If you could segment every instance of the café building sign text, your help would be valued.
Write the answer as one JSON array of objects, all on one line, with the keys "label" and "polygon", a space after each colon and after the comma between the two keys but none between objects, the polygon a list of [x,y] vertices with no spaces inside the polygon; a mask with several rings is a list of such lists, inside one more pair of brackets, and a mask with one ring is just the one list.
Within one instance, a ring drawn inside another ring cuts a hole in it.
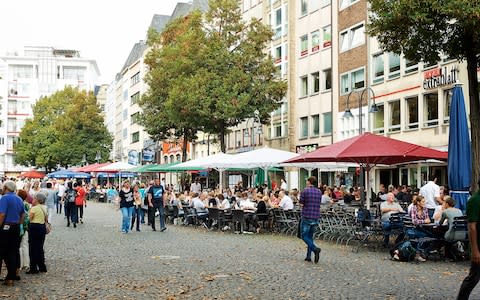
[{"label": "caf\u00e9 building sign text", "polygon": [[453,83],[457,82],[458,69],[454,66],[449,69],[446,67],[429,70],[424,73],[424,77],[423,86],[424,89],[433,89],[441,86],[453,84]]}]

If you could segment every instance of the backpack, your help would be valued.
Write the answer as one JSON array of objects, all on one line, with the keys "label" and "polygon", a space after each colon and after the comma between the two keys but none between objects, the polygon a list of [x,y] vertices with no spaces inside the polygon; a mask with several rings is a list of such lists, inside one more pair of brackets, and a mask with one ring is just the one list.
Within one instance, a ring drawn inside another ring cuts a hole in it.
[{"label": "backpack", "polygon": [[414,260],[415,256],[416,256],[417,252],[416,248],[412,246],[411,242],[408,240],[401,242],[394,247],[390,252],[390,253],[393,259],[396,253],[398,256],[398,260],[403,261],[410,261]]},{"label": "backpack", "polygon": [[75,202],[75,198],[77,193],[77,191],[72,189],[71,190],[67,190],[65,196],[65,202],[71,203]]}]

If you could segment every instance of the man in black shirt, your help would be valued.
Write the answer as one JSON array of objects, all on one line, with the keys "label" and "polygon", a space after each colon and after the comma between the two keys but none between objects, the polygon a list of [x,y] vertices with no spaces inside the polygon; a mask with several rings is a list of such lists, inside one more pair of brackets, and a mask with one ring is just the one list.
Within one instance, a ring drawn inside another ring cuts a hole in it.
[{"label": "man in black shirt", "polygon": [[150,218],[153,231],[156,231],[155,224],[155,214],[157,210],[159,212],[160,224],[160,229],[162,232],[166,230],[165,222],[164,209],[164,204],[166,200],[165,194],[166,195],[165,191],[163,187],[160,183],[160,178],[155,178],[154,185],[149,188],[147,196],[148,198],[148,202]]}]

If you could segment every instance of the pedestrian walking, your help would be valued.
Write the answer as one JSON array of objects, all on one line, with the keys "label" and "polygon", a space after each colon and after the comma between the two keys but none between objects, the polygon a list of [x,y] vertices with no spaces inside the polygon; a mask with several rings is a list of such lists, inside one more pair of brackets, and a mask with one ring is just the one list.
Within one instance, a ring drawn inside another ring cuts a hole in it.
[{"label": "pedestrian walking", "polygon": [[[467,203],[467,215],[469,236],[471,252],[471,264],[469,274],[463,281],[457,298],[459,300],[464,300],[468,299],[472,291],[480,280],[480,243],[479,245],[480,237],[480,191],[478,191],[470,197]],[[480,180],[478,183],[480,189]]]},{"label": "pedestrian walking", "polygon": [[64,202],[63,199],[65,194],[66,188],[66,187],[63,181],[61,181],[57,183],[57,201],[56,210],[57,214],[61,214],[62,212],[62,206],[64,206]]},{"label": "pedestrian walking", "polygon": [[165,221],[164,209],[165,197],[165,191],[163,187],[160,183],[160,178],[155,178],[154,185],[150,187],[147,194],[149,206],[149,218],[151,221],[152,230],[156,232],[155,221],[155,214],[158,210],[160,221],[160,229],[162,232],[166,230]]},{"label": "pedestrian walking", "polygon": [[81,183],[75,183],[76,196],[75,199],[75,204],[77,211],[77,216],[79,217],[79,221],[82,225],[83,223],[84,205],[86,208],[86,191],[84,187]]},{"label": "pedestrian walking", "polygon": [[51,182],[47,182],[46,187],[48,189],[42,191],[45,192],[46,198],[46,204],[48,211],[48,223],[51,223],[55,208],[55,203],[56,193],[54,189],[53,190],[53,185]]},{"label": "pedestrian walking", "polygon": [[12,181],[6,181],[3,186],[4,194],[0,199],[0,261],[5,261],[7,269],[7,275],[3,284],[12,286],[15,280],[19,279],[16,274],[18,254],[20,243],[20,224],[24,223],[25,210],[22,199],[14,193],[16,189],[16,184]]},{"label": "pedestrian walking", "polygon": [[29,213],[30,222],[29,229],[29,245],[30,265],[30,269],[26,274],[36,274],[40,272],[47,272],[45,261],[44,248],[45,237],[47,233],[46,230],[46,224],[48,224],[48,217],[47,208],[44,204],[46,200],[46,195],[42,192],[37,192],[34,197],[33,205]]},{"label": "pedestrian walking", "polygon": [[128,233],[130,226],[130,221],[131,221],[134,209],[134,194],[129,181],[125,180],[119,193],[120,203],[120,209],[122,213],[122,233]]},{"label": "pedestrian walking", "polygon": [[140,227],[142,208],[142,199],[141,194],[139,190],[139,184],[135,184],[133,188],[134,205],[134,209],[131,224],[130,230],[132,231],[135,224],[135,219],[136,221],[136,231],[140,232]]},{"label": "pedestrian walking", "polygon": [[300,196],[300,203],[302,207],[301,218],[301,236],[303,240],[307,245],[307,252],[305,260],[311,262],[311,254],[314,253],[314,262],[318,263],[321,250],[320,248],[316,246],[313,240],[313,235],[318,225],[320,217],[320,208],[322,195],[321,191],[317,188],[317,181],[316,177],[312,176],[307,179],[307,187],[302,192]]},{"label": "pedestrian walking", "polygon": [[70,180],[67,184],[67,189],[63,198],[63,201],[65,206],[65,210],[67,221],[67,227],[69,227],[71,222],[73,223],[73,227],[76,228],[76,224],[78,223],[78,219],[77,210],[75,203],[76,194],[76,190],[73,189],[73,184]]},{"label": "pedestrian walking", "polygon": [[30,221],[29,216],[30,205],[27,201],[28,192],[22,189],[17,190],[17,194],[23,201],[24,206],[25,210],[25,215],[23,224],[23,228],[21,228],[21,238],[18,257],[19,256],[20,263],[18,267],[21,269],[25,269],[29,268],[30,264],[28,237],[29,237],[28,230]]}]

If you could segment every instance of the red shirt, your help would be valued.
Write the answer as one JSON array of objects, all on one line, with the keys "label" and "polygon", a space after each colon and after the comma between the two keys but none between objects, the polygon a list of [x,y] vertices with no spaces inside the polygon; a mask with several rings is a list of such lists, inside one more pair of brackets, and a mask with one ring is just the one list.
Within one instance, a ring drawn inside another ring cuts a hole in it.
[{"label": "red shirt", "polygon": [[77,195],[75,199],[75,205],[80,206],[81,206],[85,204],[85,197],[86,193],[84,188],[82,187],[76,187]]}]

